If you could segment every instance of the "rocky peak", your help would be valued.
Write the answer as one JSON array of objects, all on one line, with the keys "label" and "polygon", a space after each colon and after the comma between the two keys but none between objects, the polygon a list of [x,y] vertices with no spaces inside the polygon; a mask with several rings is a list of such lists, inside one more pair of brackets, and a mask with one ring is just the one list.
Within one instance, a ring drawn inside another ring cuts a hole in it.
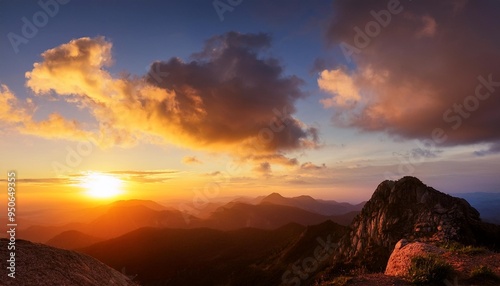
[{"label": "rocky peak", "polygon": [[280,194],[275,192],[263,198],[261,202],[266,202],[273,203],[277,201],[280,202],[285,200],[287,199]]},{"label": "rocky peak", "polygon": [[[343,261],[357,266],[364,265],[368,270],[380,271],[384,269],[390,254],[396,243],[401,239],[424,242],[435,241],[455,241],[465,244],[494,244],[500,232],[499,227],[481,222],[479,214],[467,201],[445,194],[427,186],[415,177],[405,177],[397,181],[384,181],[379,185],[369,201],[365,205],[360,215],[356,217],[351,225],[351,232],[341,240],[338,253],[334,256],[334,262]],[[488,239],[484,239],[484,234]]]}]

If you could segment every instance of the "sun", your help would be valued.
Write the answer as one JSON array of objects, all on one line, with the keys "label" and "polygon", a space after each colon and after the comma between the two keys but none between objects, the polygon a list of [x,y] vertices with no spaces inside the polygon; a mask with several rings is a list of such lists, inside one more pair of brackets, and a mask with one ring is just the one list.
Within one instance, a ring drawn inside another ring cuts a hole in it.
[{"label": "sun", "polygon": [[86,189],[86,194],[91,197],[103,199],[115,197],[123,193],[122,187],[123,183],[120,179],[116,177],[111,175],[94,172],[91,172],[82,177],[81,181],[80,186]]}]

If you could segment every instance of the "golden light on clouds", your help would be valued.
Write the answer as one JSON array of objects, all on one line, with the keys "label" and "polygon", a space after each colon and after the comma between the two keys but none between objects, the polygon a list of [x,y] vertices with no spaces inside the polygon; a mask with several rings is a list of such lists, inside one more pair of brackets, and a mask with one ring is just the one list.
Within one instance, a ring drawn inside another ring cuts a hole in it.
[{"label": "golden light on clouds", "polygon": [[113,198],[122,194],[123,192],[122,185],[123,187],[123,181],[117,177],[107,174],[98,173],[94,172],[91,172],[81,178],[79,186],[80,186],[86,190],[86,194],[91,197],[101,199]]},{"label": "golden light on clouds", "polygon": [[[42,61],[34,63],[33,70],[26,72],[26,86],[38,96],[49,93],[74,105],[87,110],[98,124],[92,125],[66,118],[55,111],[44,121],[35,121],[33,117],[34,111],[26,109],[23,116],[14,122],[18,130],[24,133],[46,138],[63,138],[67,140],[83,141],[92,137],[100,147],[131,146],[141,142],[169,143],[198,150],[213,152],[228,152],[238,157],[251,154],[280,154],[285,151],[314,147],[317,142],[317,131],[292,116],[295,111],[295,100],[307,96],[300,88],[303,83],[299,78],[285,76],[278,61],[264,61],[255,53],[270,45],[270,37],[264,34],[241,34],[232,32],[209,40],[203,52],[198,54],[196,65],[185,63],[176,57],[164,62],[155,62],[151,67],[152,71],[143,77],[125,76],[114,77],[107,69],[113,61],[111,51],[112,43],[103,37],[75,39],[42,53]],[[5,85],[5,104],[10,111],[19,103]],[[279,132],[272,132],[272,140],[261,139],[263,132],[271,130],[270,125]],[[238,63],[225,73],[218,72],[226,69],[228,61]],[[276,122],[285,122],[287,127],[282,129],[275,127]],[[211,54],[216,42],[221,53]],[[149,77],[151,73],[162,79],[156,80]],[[0,110],[0,116],[5,113]]]}]

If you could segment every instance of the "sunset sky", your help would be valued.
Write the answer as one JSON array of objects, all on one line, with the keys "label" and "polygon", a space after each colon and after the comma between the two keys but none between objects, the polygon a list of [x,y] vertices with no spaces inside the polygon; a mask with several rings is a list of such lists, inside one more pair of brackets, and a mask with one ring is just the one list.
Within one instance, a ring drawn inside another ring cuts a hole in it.
[{"label": "sunset sky", "polygon": [[278,192],[286,196],[306,194],[319,198],[353,202],[367,200],[380,181],[411,175],[444,192],[500,192],[500,37],[498,33],[500,2],[495,0],[392,1],[284,1],[227,1],[112,1],[43,0],[38,1],[0,1],[0,158],[1,184],[4,188],[8,170],[17,170],[18,196],[31,206],[98,199],[85,193],[85,188],[96,174],[119,179],[120,198],[136,198],[163,201],[192,198],[200,191],[217,192],[213,197],[246,196],[253,197]]}]

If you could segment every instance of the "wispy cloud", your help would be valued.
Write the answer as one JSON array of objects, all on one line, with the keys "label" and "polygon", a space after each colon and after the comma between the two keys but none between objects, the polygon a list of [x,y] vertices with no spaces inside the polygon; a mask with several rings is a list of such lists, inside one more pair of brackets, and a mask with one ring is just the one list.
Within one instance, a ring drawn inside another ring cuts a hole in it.
[{"label": "wispy cloud", "polygon": [[289,158],[287,157],[283,154],[270,154],[266,155],[258,155],[250,156],[245,159],[248,159],[257,162],[257,163],[266,162],[279,165],[291,167],[298,165],[298,160],[295,158]]},{"label": "wispy cloud", "polygon": [[500,142],[495,142],[488,147],[490,148],[479,150],[474,152],[475,155],[480,157],[495,154],[499,154],[500,152]]},{"label": "wispy cloud", "polygon": [[181,172],[177,170],[164,170],[144,171],[140,171],[124,170],[126,171],[121,170],[123,171],[113,171],[105,172],[110,174],[129,175],[144,175],[142,176],[151,175],[162,175],[175,174]]},{"label": "wispy cloud", "polygon": [[110,171],[105,173],[121,176],[119,177],[123,179],[131,182],[152,183],[159,183],[167,181],[178,177],[182,175],[182,172],[175,170],[147,170],[141,171],[121,170],[116,171]]},{"label": "wispy cloud", "polygon": [[[28,184],[41,185],[55,185],[53,184],[60,185],[65,185],[77,183],[78,181],[73,178],[69,177],[65,178],[20,178],[15,181],[22,184],[24,183]],[[0,179],[0,182],[7,182],[7,179]]]},{"label": "wispy cloud", "polygon": [[271,164],[268,162],[263,162],[261,163],[260,163],[253,168],[253,171],[257,173],[265,175],[269,175],[272,171],[271,168]]},{"label": "wispy cloud", "polygon": [[202,164],[202,161],[201,161],[194,156],[187,156],[182,159],[182,161],[183,163],[188,165],[197,164]]},{"label": "wispy cloud", "polygon": [[306,162],[301,165],[301,169],[306,170],[319,170],[327,168],[325,164],[319,165],[314,164],[311,162]]},{"label": "wispy cloud", "polygon": [[50,139],[61,139],[70,138],[76,140],[84,140],[89,139],[92,133],[82,130],[80,124],[73,120],[67,120],[57,113],[51,113],[46,120],[38,121],[33,119],[34,112],[36,108],[31,99],[21,102],[6,85],[0,85],[0,127],[5,128],[13,128],[24,134],[34,135]]}]

